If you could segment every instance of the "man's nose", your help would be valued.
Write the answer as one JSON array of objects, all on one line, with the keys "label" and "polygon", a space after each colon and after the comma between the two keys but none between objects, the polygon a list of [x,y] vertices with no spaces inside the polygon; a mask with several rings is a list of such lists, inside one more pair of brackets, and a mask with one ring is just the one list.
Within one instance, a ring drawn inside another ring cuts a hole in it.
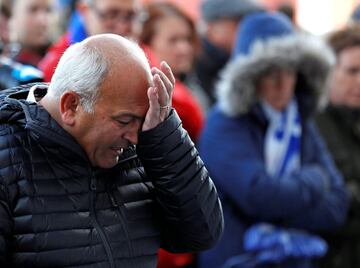
[{"label": "man's nose", "polygon": [[134,145],[138,143],[138,136],[141,129],[142,123],[143,122],[138,121],[134,121],[133,123],[129,125],[129,129],[125,132],[124,137],[127,140],[132,144],[134,144]]},{"label": "man's nose", "polygon": [[138,142],[138,133],[139,135],[138,131],[131,131],[127,132],[124,136],[124,138],[130,142],[131,144],[136,145]]}]

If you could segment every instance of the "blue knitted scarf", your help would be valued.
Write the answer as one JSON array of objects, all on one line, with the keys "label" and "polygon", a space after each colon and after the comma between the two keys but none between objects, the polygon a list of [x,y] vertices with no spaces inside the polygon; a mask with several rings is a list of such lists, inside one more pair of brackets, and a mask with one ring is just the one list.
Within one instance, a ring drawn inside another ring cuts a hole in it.
[{"label": "blue knitted scarf", "polygon": [[271,177],[280,178],[299,168],[300,166],[300,146],[302,129],[301,128],[300,116],[296,99],[293,99],[283,111],[278,111],[274,109],[266,102],[261,102],[261,105],[268,119],[269,123],[265,138],[264,149],[265,162],[266,170]]}]

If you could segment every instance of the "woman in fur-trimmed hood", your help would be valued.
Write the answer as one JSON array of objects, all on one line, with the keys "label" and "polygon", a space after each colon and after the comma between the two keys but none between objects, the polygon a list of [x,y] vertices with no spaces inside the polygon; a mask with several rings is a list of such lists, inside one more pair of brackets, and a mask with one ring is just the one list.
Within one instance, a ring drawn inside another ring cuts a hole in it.
[{"label": "woman in fur-trimmed hood", "polygon": [[[272,70],[281,69],[296,71],[298,78],[298,91],[308,91],[306,92],[295,92],[295,94],[300,94],[304,97],[309,98],[310,103],[305,107],[314,110],[315,104],[320,102],[329,72],[334,61],[334,57],[330,49],[318,38],[303,34],[294,34],[291,25],[280,25],[276,28],[272,24],[279,23],[283,23],[269,20],[269,22],[262,22],[256,27],[261,27],[262,33],[257,33],[253,26],[240,29],[232,60],[227,66],[222,74],[222,78],[218,85],[218,99],[222,111],[230,116],[240,115],[248,112],[258,100],[256,93],[256,85],[260,77]],[[277,38],[271,37],[271,35],[279,35]],[[279,16],[282,19],[286,19]]]},{"label": "woman in fur-trimmed hood", "polygon": [[345,221],[348,204],[348,195],[344,186],[342,177],[336,168],[313,122],[312,115],[319,103],[333,62],[332,51],[318,38],[294,32],[291,22],[282,14],[261,12],[247,16],[241,24],[232,60],[224,70],[218,88],[218,103],[209,114],[208,119],[200,140],[200,152],[221,194],[224,209],[225,229],[222,239],[212,250],[200,254],[198,266],[208,268],[255,267],[312,267],[314,259],[324,256],[327,250],[326,242],[316,234],[323,231],[335,229]]}]

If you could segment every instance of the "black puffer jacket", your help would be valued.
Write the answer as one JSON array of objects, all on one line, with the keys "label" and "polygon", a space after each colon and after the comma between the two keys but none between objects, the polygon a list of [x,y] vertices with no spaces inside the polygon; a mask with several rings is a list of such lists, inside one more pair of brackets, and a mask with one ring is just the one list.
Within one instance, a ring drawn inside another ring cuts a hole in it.
[{"label": "black puffer jacket", "polygon": [[140,134],[138,147],[127,150],[116,167],[106,170],[92,168],[84,152],[74,139],[57,124],[41,106],[17,100],[25,95],[20,92],[8,96],[0,104],[0,267],[156,267],[158,247],[162,246],[171,252],[198,251],[211,247],[218,239],[222,231],[223,225],[222,213],[216,190],[193,144],[181,127],[177,114],[174,110],[167,120],[154,129]]}]

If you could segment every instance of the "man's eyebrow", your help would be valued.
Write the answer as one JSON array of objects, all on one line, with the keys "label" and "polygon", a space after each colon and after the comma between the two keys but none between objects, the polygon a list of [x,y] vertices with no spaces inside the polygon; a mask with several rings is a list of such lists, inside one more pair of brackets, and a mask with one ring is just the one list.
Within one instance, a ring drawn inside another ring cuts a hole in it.
[{"label": "man's eyebrow", "polygon": [[112,118],[117,119],[119,119],[125,117],[132,118],[140,121],[144,121],[145,119],[146,118],[142,116],[138,116],[130,113],[123,113],[116,115]]}]

